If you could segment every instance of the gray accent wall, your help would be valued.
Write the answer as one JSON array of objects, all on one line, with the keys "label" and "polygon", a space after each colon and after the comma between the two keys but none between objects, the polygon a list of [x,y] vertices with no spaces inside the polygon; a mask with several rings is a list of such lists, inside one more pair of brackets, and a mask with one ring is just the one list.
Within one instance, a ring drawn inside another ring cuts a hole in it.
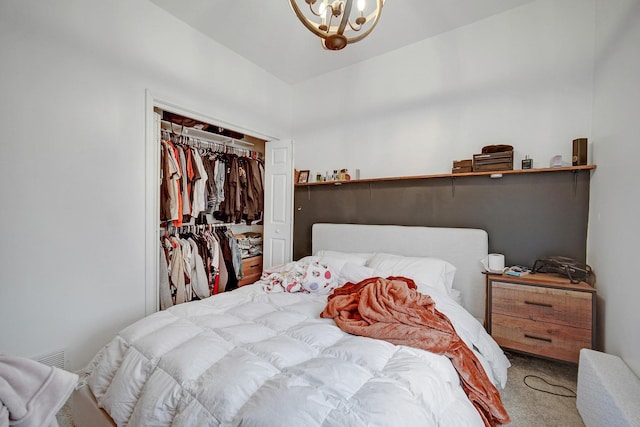
[{"label": "gray accent wall", "polygon": [[532,266],[536,259],[551,255],[566,256],[585,262],[589,201],[590,170],[560,170],[556,171],[518,174],[504,174],[501,179],[484,176],[468,176],[427,178],[345,183],[341,185],[320,185],[296,186],[294,194],[294,260],[311,253],[311,228],[314,223],[394,224],[399,225],[477,228],[487,230],[489,237],[489,252],[505,253],[506,265],[521,264]]}]

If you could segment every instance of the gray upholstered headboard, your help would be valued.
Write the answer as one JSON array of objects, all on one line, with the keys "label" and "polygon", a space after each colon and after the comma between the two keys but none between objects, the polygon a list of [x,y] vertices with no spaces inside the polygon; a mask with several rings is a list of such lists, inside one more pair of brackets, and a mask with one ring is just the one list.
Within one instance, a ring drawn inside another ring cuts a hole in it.
[{"label": "gray upholstered headboard", "polygon": [[488,236],[486,231],[478,229],[383,225],[339,224],[318,223],[312,226],[312,250],[314,254],[321,250],[331,250],[349,252],[384,252],[407,256],[422,256],[437,257],[445,260],[457,267],[453,287],[461,292],[464,306],[473,316],[483,322],[485,315],[485,278],[482,273],[484,270],[480,261],[488,255]]}]

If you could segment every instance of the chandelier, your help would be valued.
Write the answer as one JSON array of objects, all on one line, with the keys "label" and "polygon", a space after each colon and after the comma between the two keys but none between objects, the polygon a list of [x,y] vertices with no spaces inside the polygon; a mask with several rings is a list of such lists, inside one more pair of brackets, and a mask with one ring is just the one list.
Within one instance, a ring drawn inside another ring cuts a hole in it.
[{"label": "chandelier", "polygon": [[[306,28],[319,37],[325,49],[334,50],[343,49],[346,45],[363,39],[374,29],[380,17],[385,0],[370,0],[376,7],[367,9],[365,0],[357,0],[356,11],[352,7],[354,0],[337,0],[330,2],[326,0],[289,0],[293,11]],[[303,2],[307,4],[301,7],[297,4]]]}]

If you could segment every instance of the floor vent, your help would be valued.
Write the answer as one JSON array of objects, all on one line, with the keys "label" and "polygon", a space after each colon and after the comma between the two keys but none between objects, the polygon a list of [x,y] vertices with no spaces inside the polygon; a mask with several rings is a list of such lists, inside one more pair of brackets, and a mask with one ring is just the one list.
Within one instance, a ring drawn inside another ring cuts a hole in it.
[{"label": "floor vent", "polygon": [[41,356],[36,359],[37,361],[46,365],[56,367],[61,369],[65,369],[65,359],[64,350],[60,350],[52,353]]}]

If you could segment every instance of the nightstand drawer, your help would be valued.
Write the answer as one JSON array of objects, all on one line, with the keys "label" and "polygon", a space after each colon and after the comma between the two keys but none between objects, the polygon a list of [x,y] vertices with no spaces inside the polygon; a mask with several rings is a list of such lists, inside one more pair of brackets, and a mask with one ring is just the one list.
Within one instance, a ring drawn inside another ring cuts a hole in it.
[{"label": "nightstand drawer", "polygon": [[238,286],[242,286],[244,285],[251,284],[260,279],[262,272],[262,268],[263,264],[262,260],[262,256],[253,256],[255,257],[244,258],[242,261],[242,266],[243,274],[242,278],[238,281]]},{"label": "nightstand drawer", "polygon": [[592,327],[592,312],[593,306],[592,293],[569,290],[525,285],[494,281],[492,285],[492,303],[491,316],[495,317],[500,314],[578,328],[586,329],[590,331]]},{"label": "nightstand drawer", "polygon": [[492,315],[492,336],[500,346],[510,349],[530,353],[574,363],[578,362],[580,348],[592,348],[592,330],[571,327],[555,324],[497,314]]}]

